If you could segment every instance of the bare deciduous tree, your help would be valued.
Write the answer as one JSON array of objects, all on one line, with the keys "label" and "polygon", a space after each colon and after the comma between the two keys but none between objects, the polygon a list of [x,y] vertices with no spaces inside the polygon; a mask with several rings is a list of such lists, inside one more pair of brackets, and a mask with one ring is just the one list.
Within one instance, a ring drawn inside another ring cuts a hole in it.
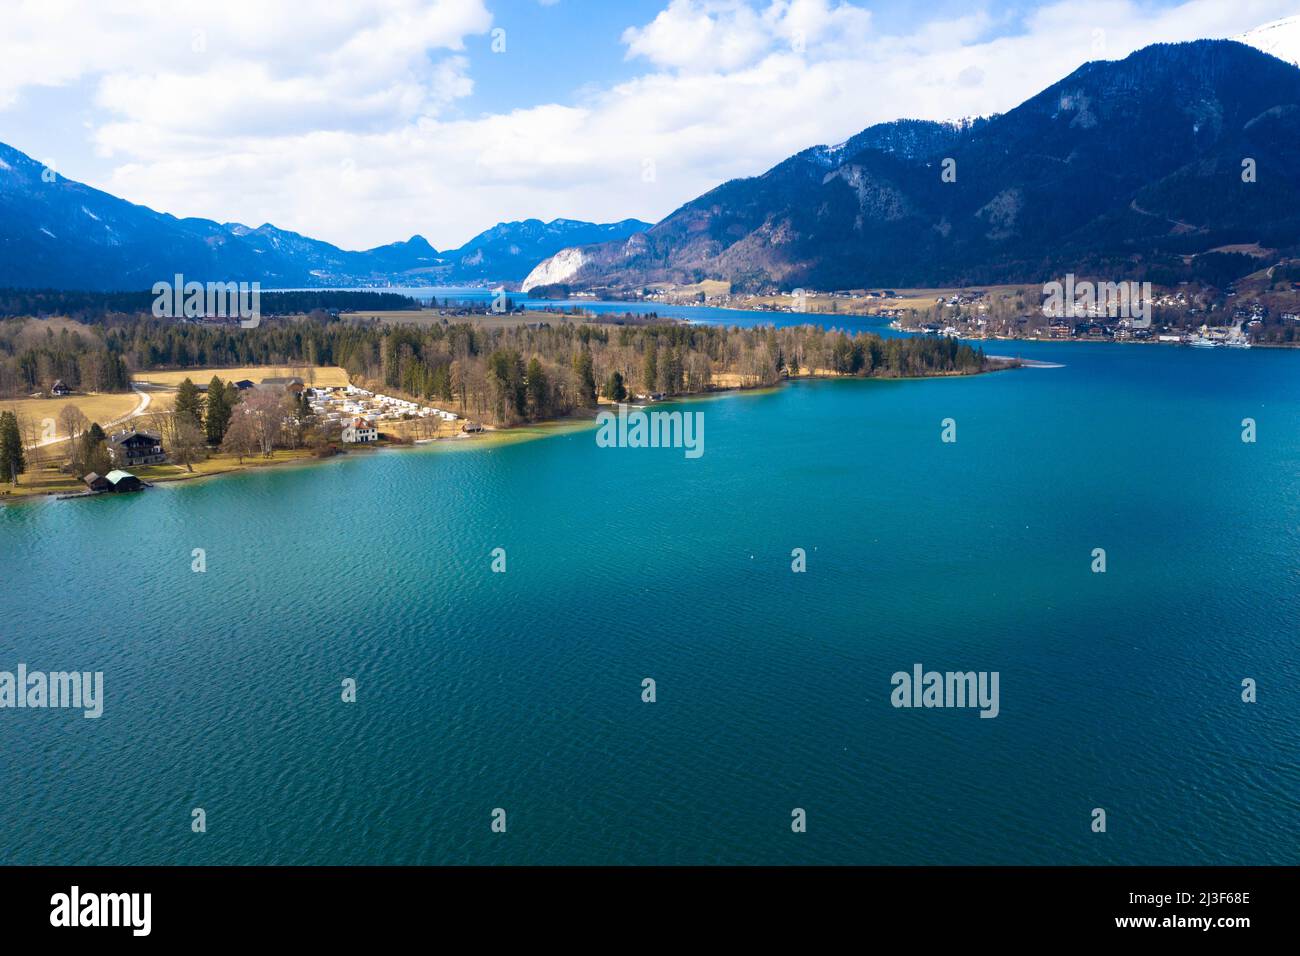
[{"label": "bare deciduous tree", "polygon": [[187,472],[193,472],[193,463],[206,457],[206,434],[187,416],[172,416],[171,425],[166,438],[166,449],[174,462],[185,465]]},{"label": "bare deciduous tree", "polygon": [[287,418],[287,414],[282,395],[270,390],[257,390],[246,396],[240,407],[250,423],[254,440],[264,457],[271,458],[276,442],[281,436]]},{"label": "bare deciduous tree", "polygon": [[252,419],[246,408],[246,404],[242,403],[234,409],[222,442],[222,450],[229,454],[236,455],[240,463],[257,449],[258,444]]},{"label": "bare deciduous tree", "polygon": [[89,420],[76,405],[69,404],[63,408],[58,417],[58,424],[62,433],[74,442],[89,426]]}]

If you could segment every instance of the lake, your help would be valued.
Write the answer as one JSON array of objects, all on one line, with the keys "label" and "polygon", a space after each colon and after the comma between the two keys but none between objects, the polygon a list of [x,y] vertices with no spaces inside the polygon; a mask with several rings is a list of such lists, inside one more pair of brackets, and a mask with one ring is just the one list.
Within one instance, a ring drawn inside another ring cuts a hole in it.
[{"label": "lake", "polygon": [[[961,379],[815,382],[678,403],[706,421],[704,452],[597,447],[591,427],[512,444],[471,443],[350,455],[321,464],[162,486],[141,495],[0,507],[1,669],[103,671],[104,714],[93,721],[72,710],[0,709],[0,861],[27,864],[636,864],[1298,864],[1300,860],[1300,587],[1300,353],[1017,341],[988,349],[1061,364]],[[891,706],[892,674],[923,668],[1000,674],[999,713]],[[192,809],[204,808],[208,832],[191,832]],[[507,832],[491,832],[493,809],[506,809]],[[1257,421],[1257,442],[1242,442],[1242,419]],[[806,811],[807,833],[791,832],[793,809]],[[1257,682],[1258,702],[1242,702],[1242,680]],[[343,679],[356,680],[356,703],[341,701]],[[1092,832],[1093,809],[1106,810],[1106,833]],[[655,703],[642,702],[643,679],[655,680]],[[793,549],[806,553],[806,572],[792,572]],[[496,548],[505,549],[506,573],[491,570]],[[207,571],[192,571],[192,550],[202,548]],[[1096,548],[1105,549],[1106,573],[1092,572]],[[940,441],[948,417],[958,440]]]}]

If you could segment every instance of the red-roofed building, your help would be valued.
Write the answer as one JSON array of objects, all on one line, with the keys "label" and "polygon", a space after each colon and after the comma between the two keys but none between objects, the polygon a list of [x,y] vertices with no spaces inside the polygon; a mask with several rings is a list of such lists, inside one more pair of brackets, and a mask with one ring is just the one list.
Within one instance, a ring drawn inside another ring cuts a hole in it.
[{"label": "red-roofed building", "polygon": [[342,429],[342,442],[347,443],[372,443],[378,440],[378,431],[375,425],[361,418],[356,418]]}]

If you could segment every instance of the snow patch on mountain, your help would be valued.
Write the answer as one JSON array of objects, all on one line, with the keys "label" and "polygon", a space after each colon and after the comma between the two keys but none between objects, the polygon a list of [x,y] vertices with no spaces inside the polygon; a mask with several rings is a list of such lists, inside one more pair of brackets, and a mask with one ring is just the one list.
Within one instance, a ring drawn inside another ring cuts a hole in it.
[{"label": "snow patch on mountain", "polygon": [[1268,23],[1231,38],[1260,50],[1292,64],[1300,65],[1300,16],[1293,16]]}]

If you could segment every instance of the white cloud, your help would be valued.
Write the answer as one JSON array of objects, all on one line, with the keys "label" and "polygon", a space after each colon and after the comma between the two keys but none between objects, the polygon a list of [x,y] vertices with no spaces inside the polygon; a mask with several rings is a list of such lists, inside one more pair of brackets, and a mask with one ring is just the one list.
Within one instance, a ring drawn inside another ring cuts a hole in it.
[{"label": "white cloud", "polygon": [[[94,81],[93,143],[115,165],[99,187],[175,214],[280,225],[352,248],[380,244],[421,231],[439,248],[453,247],[501,218],[656,219],[729,177],[757,174],[806,145],[839,141],[871,123],[907,116],[938,119],[1006,111],[1090,58],[1117,58],[1151,42],[1232,35],[1290,12],[1288,2],[1193,0],[1166,9],[1120,0],[1071,0],[1044,6],[1016,23],[978,7],[961,18],[923,22],[907,35],[881,34],[865,9],[840,0],[674,0],[653,20],[625,31],[626,54],[648,72],[611,88],[588,87],[573,101],[472,118],[457,116],[453,105],[473,88],[463,41],[490,30],[493,19],[479,0],[361,0],[301,16],[297,5],[276,2],[178,3],[170,16],[144,15],[138,3],[65,4],[40,0],[7,15],[0,67],[0,110],[30,86]],[[547,36],[576,87],[588,80],[569,38]]]},{"label": "white cloud", "polygon": [[705,2],[698,0],[672,0],[671,4],[643,28],[630,28],[622,34],[630,57],[642,57],[661,67],[702,72],[734,69],[748,64],[769,48],[771,41],[770,33],[756,11],[740,0]]},{"label": "white cloud", "polygon": [[628,29],[622,34],[629,58],[643,58],[661,68],[708,73],[733,70],[753,63],[762,55],[783,52],[805,53],[813,45],[821,56],[852,52],[868,39],[871,15],[867,10],[839,0],[775,0],[760,11],[743,0],[674,0],[647,25]]},{"label": "white cloud", "polygon": [[[0,105],[11,104],[25,86],[59,86],[85,76],[125,74],[138,78],[189,78],[193,94],[219,93],[223,83],[237,82],[249,63],[260,63],[265,74],[284,84],[322,79],[337,91],[346,90],[345,76],[361,91],[423,76],[428,67],[427,52],[462,50],[465,36],[487,30],[491,18],[480,0],[360,0],[346,4],[320,4],[309,9],[281,0],[225,0],[219,5],[200,0],[145,4],[128,0],[98,0],[94,4],[72,0],[17,0],[6,5],[0,62]],[[188,112],[203,111],[205,101],[199,97],[186,103]],[[130,107],[130,101],[120,100],[106,105]]]}]

